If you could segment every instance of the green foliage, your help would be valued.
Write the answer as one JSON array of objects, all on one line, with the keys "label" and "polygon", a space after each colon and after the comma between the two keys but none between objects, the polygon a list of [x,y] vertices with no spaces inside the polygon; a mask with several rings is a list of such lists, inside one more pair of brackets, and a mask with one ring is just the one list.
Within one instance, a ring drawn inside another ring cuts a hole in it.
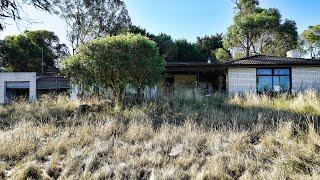
[{"label": "green foliage", "polygon": [[59,61],[59,59],[65,56],[69,53],[66,45],[59,42],[59,38],[52,32],[44,30],[39,30],[35,31],[27,31],[20,35],[10,36],[6,36],[2,44],[2,48],[1,52],[2,56],[2,70],[7,71],[11,71],[34,72],[41,73],[42,67],[41,68],[42,60],[42,54],[43,56],[43,63],[44,71],[49,67],[54,65],[55,61]]},{"label": "green foliage", "polygon": [[148,32],[147,31],[146,29],[139,26],[131,25],[129,29],[129,33],[135,34],[139,34],[143,36],[149,37],[150,39],[154,39],[155,37],[155,35]]},{"label": "green foliage", "polygon": [[95,38],[102,37],[109,35],[116,35],[125,32],[129,31],[129,27],[131,26],[131,19],[127,10],[125,3],[121,0],[72,0],[74,1],[66,0],[62,0],[59,4],[59,15],[66,21],[67,27],[67,33],[69,40],[71,44],[73,53],[74,53],[78,46],[83,43],[88,42]]},{"label": "green foliage", "polygon": [[203,62],[207,60],[207,58],[195,44],[189,42],[185,39],[180,39],[182,40],[176,40],[177,52],[175,56],[174,57],[173,61],[191,62],[192,61],[201,61]]},{"label": "green foliage", "polygon": [[230,55],[226,50],[222,48],[219,48],[214,51],[212,51],[214,57],[220,62],[226,61],[226,60],[230,59]]},{"label": "green foliage", "polygon": [[303,33],[303,38],[305,39],[306,45],[307,50],[310,52],[312,58],[320,57],[320,25],[314,25],[316,26],[311,26],[306,30]]},{"label": "green foliage", "polygon": [[[196,45],[200,50],[200,51],[208,57],[210,57],[212,55],[211,52],[214,51],[219,48],[223,48],[223,44],[222,41],[223,37],[222,34],[216,34],[214,35],[201,37],[197,37],[197,40]],[[216,56],[212,56],[213,58]]]},{"label": "green foliage", "polygon": [[294,21],[287,20],[283,23],[281,23],[281,15],[277,9],[269,8],[271,9],[265,9],[258,7],[258,1],[252,0],[240,0],[236,5],[238,11],[234,18],[234,24],[229,27],[226,35],[224,39],[224,47],[230,49],[234,53],[239,53],[239,52],[248,56],[255,54],[280,55],[285,55],[287,51],[297,48],[298,39],[298,35],[296,25]]},{"label": "green foliage", "polygon": [[172,60],[177,51],[177,48],[175,43],[172,39],[171,36],[164,33],[160,33],[159,35],[155,35],[146,31],[147,30],[141,27],[132,25],[130,28],[129,32],[135,34],[140,34],[149,38],[155,42],[157,43],[157,47],[159,48],[160,55],[164,57],[167,60]]},{"label": "green foliage", "polygon": [[273,33],[273,38],[266,38],[266,40],[265,44],[263,48],[263,53],[268,55],[285,56],[287,51],[298,48],[298,42],[299,38],[297,30],[296,23],[293,21],[289,20],[285,20],[285,22],[277,27]]},{"label": "green foliage", "polygon": [[173,58],[176,54],[178,50],[176,43],[172,40],[171,36],[163,33],[159,33],[161,34],[154,36],[154,38],[152,38],[157,44],[158,47],[161,55],[167,60],[172,60]]},{"label": "green foliage", "polygon": [[137,88],[142,88],[148,85],[154,85],[159,80],[164,69],[164,63],[163,58],[159,55],[159,51],[155,43],[147,38],[140,35],[126,34],[127,35],[109,36],[98,39],[96,39],[89,43],[87,43],[80,47],[76,55],[70,57],[63,61],[63,69],[67,75],[72,77],[79,82],[84,82],[89,85],[95,84],[105,88],[111,88],[116,101],[121,101],[124,89],[129,84],[134,84]]}]

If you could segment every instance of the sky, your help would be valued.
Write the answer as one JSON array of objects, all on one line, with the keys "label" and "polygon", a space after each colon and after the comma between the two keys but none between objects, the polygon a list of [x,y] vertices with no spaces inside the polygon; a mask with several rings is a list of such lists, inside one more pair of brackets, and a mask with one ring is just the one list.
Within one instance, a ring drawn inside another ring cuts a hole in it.
[{"label": "sky", "polygon": [[[162,32],[170,35],[175,39],[180,39],[184,38],[194,43],[197,37],[207,35],[211,35],[217,33],[226,33],[227,27],[232,24],[234,12],[233,3],[229,0],[123,0],[126,4],[133,24],[143,27],[149,32],[154,34],[158,34]],[[320,0],[260,0],[261,7],[266,8],[275,8],[279,9],[283,19],[290,19],[296,21],[299,33],[311,25],[320,24],[320,15],[319,10],[320,4]],[[35,23],[21,23],[18,25],[12,21],[7,21],[6,29],[0,33],[0,40],[9,35],[13,35],[21,33],[26,30],[31,30],[44,29],[54,31],[63,43],[69,44],[66,38],[66,26],[63,20],[55,15],[51,15],[47,13],[28,6],[23,6],[24,16],[31,20]]]}]

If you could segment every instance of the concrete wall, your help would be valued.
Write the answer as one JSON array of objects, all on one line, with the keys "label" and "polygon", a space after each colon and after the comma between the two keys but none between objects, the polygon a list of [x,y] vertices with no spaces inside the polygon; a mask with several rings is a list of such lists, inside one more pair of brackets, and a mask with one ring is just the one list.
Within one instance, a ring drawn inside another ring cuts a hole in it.
[{"label": "concrete wall", "polygon": [[227,81],[227,85],[228,93],[231,95],[236,94],[255,93],[256,93],[256,68],[229,68],[228,70]]},{"label": "concrete wall", "polygon": [[295,93],[304,91],[309,89],[313,89],[320,90],[320,67],[292,67],[292,92]]},{"label": "concrete wall", "polygon": [[6,102],[5,93],[5,82],[9,82],[12,81],[14,82],[25,81],[29,82],[29,100],[35,100],[36,98],[36,73],[32,72],[9,72],[7,73],[0,73],[0,103],[4,103]]}]

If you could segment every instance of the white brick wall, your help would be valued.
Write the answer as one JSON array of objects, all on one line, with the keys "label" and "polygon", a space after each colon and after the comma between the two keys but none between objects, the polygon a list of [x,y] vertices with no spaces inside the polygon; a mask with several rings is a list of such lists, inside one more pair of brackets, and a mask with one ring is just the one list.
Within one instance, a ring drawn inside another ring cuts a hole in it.
[{"label": "white brick wall", "polygon": [[231,94],[237,94],[252,93],[256,93],[256,68],[229,68],[228,71],[227,86],[228,84],[228,93]]},{"label": "white brick wall", "polygon": [[295,93],[303,91],[310,89],[315,89],[320,90],[320,67],[292,67],[292,92]]},{"label": "white brick wall", "polygon": [[36,73],[32,72],[9,72],[7,73],[0,73],[0,103],[5,103],[5,82],[10,81],[28,81],[29,83],[29,100],[33,100],[36,99]]}]

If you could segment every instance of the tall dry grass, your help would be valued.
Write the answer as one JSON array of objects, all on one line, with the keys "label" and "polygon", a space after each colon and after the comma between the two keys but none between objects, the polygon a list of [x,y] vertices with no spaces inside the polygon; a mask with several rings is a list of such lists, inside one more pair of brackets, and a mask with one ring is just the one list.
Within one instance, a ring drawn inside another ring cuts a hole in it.
[{"label": "tall dry grass", "polygon": [[153,100],[146,100],[139,104],[127,104],[123,110],[115,110],[108,106],[106,102],[94,98],[85,100],[92,108],[84,112],[78,107],[79,102],[71,101],[65,96],[51,97],[47,96],[36,102],[18,102],[10,105],[0,106],[1,127],[0,136],[0,179],[122,179],[320,179],[320,139],[317,122],[319,114],[319,96],[314,92],[309,92],[295,96],[287,95],[276,97],[258,96],[252,95],[229,97],[219,94],[214,94],[210,96],[202,96],[194,90],[184,90],[171,96],[160,96]]}]

